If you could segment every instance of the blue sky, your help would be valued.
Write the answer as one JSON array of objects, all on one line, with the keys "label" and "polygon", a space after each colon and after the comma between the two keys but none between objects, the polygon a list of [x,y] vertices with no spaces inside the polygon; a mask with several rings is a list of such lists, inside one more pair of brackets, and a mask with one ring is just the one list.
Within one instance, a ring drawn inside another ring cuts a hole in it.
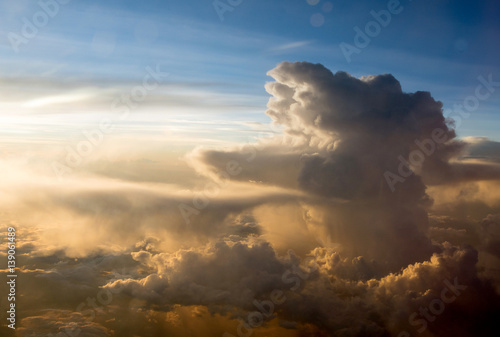
[{"label": "blue sky", "polygon": [[[290,1],[234,0],[221,19],[212,1],[105,1],[73,1],[60,5],[55,15],[39,28],[37,33],[13,50],[8,34],[20,34],[26,19],[32,23],[41,6],[35,1],[1,2],[1,21],[0,70],[2,74],[3,102],[0,113],[3,121],[24,129],[23,136],[39,137],[41,121],[49,123],[52,114],[54,123],[44,134],[65,141],[71,133],[84,125],[92,125],[101,116],[110,113],[105,96],[129,90],[143,78],[146,68],[161,64],[162,71],[170,73],[160,89],[154,93],[157,100],[147,98],[136,111],[129,123],[148,125],[153,124],[172,129],[180,127],[189,134],[210,133],[210,137],[231,141],[241,141],[259,132],[250,124],[254,122],[268,124],[271,120],[264,114],[269,96],[265,91],[266,73],[282,61],[305,61],[321,63],[333,71],[344,70],[356,76],[385,73],[391,73],[400,81],[404,91],[427,90],[448,109],[475,91],[478,76],[500,78],[499,55],[499,5],[493,1],[462,2],[402,0],[387,26],[381,28],[378,34],[348,62],[338,46],[342,43],[354,44],[355,26],[362,28],[374,19],[370,13],[387,9],[389,1],[352,1],[298,0]],[[457,129],[459,136],[485,136],[499,141],[495,124],[500,120],[500,96],[496,93],[483,102]],[[34,108],[18,109],[20,103],[68,94],[72,98]],[[199,121],[210,122],[215,128],[211,132]],[[176,93],[177,103],[173,104],[169,94]]]}]

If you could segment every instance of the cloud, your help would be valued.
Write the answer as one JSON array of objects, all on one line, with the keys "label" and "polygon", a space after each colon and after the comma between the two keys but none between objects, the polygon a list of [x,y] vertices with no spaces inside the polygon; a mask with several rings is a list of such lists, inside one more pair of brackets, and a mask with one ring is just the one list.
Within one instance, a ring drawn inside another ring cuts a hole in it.
[{"label": "cloud", "polygon": [[35,108],[42,107],[47,105],[60,104],[65,104],[75,102],[83,101],[89,99],[97,93],[87,93],[83,92],[79,93],[77,92],[75,93],[70,93],[63,95],[45,97],[31,100],[27,102],[22,105],[24,107],[31,108]]},{"label": "cloud", "polygon": [[[430,260],[409,265],[400,272],[377,278],[370,278],[371,270],[378,267],[362,258],[347,259],[330,249],[318,248],[313,251],[308,263],[301,261],[291,252],[283,256],[277,256],[269,245],[264,242],[230,244],[219,242],[199,250],[180,251],[174,254],[145,254],[141,252],[132,255],[150,269],[147,276],[141,279],[117,280],[105,285],[109,289],[121,288],[124,293],[146,301],[147,305],[159,306],[168,312],[177,305],[187,306],[204,305],[213,314],[225,315],[232,312],[244,319],[258,308],[255,303],[267,303],[273,291],[282,291],[286,300],[273,306],[273,312],[286,322],[295,322],[285,326],[305,333],[307,324],[317,327],[316,333],[322,331],[344,336],[357,336],[363,332],[370,336],[389,334],[396,335],[402,331],[410,331],[414,333],[425,324],[414,319],[409,323],[409,317],[420,308],[428,308],[434,299],[439,298],[445,288],[454,298],[453,302],[447,302],[446,312],[437,318],[434,324],[427,323],[426,328],[432,334],[438,333],[446,335],[461,327],[470,335],[490,329],[497,323],[486,316],[480,324],[466,320],[460,323],[452,320],[457,316],[468,316],[473,308],[483,315],[487,315],[500,305],[492,287],[478,276],[476,266],[478,255],[472,247],[457,248],[450,245],[443,245],[443,253],[433,255]],[[317,266],[310,270],[310,262]],[[425,316],[417,315],[420,320]],[[488,298],[496,299],[488,302]]]},{"label": "cloud", "polygon": [[[267,84],[265,89],[274,96],[269,100],[267,113],[275,123],[284,126],[285,137],[258,144],[255,158],[241,178],[295,188],[309,193],[319,198],[328,198],[334,203],[328,206],[311,204],[310,208],[320,208],[322,226],[327,226],[332,242],[339,243],[351,251],[352,256],[365,255],[388,261],[388,267],[398,269],[412,262],[428,258],[437,248],[432,246],[425,233],[428,227],[424,212],[430,200],[425,193],[425,184],[419,176],[413,175],[404,182],[405,186],[393,193],[389,190],[384,177],[385,171],[397,169],[400,156],[407,159],[416,146],[415,141],[430,138],[435,129],[440,129],[447,139],[452,140],[455,136],[453,129],[449,128],[442,114],[442,104],[434,100],[428,92],[406,93],[402,92],[400,83],[391,75],[368,76],[358,79],[344,72],[332,73],[322,65],[303,62],[292,63],[284,62],[268,73],[276,80]],[[205,171],[220,169],[222,163],[230,158],[243,156],[245,148],[226,151],[208,151],[197,155],[205,165]],[[455,151],[455,145],[439,144],[433,161],[444,161],[450,151]],[[389,240],[390,244],[383,247],[372,243],[378,240]]]},{"label": "cloud", "polygon": [[59,334],[59,333],[68,335],[75,334],[82,337],[108,337],[112,335],[110,330],[97,323],[89,322],[79,313],[61,310],[48,310],[43,315],[30,317],[22,319],[21,323],[22,327],[18,329],[19,334],[25,336],[44,337],[50,334]]},{"label": "cloud", "polygon": [[312,43],[314,41],[308,40],[304,40],[306,41],[299,41],[283,44],[272,48],[273,51],[284,51],[290,49],[298,48],[306,46]]},{"label": "cloud", "polygon": [[462,159],[466,160],[468,159],[481,160],[489,162],[500,163],[500,143],[498,142],[492,141],[487,138],[483,137],[467,137],[463,140],[468,144],[464,152],[461,157]]}]

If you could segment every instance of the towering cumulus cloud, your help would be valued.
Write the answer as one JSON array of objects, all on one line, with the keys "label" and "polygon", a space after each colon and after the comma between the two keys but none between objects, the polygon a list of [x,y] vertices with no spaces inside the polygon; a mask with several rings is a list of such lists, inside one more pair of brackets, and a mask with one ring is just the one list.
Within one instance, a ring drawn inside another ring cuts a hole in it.
[{"label": "towering cumulus cloud", "polygon": [[[347,242],[353,254],[366,255],[378,259],[380,264],[388,262],[399,268],[413,262],[428,258],[435,249],[425,235],[427,220],[424,208],[429,202],[422,179],[415,175],[408,176],[403,186],[392,191],[383,174],[400,166],[400,157],[406,161],[418,142],[431,139],[434,130],[440,130],[448,140],[455,136],[454,131],[448,128],[441,111],[441,103],[434,100],[428,92],[403,93],[399,82],[391,75],[370,76],[357,79],[344,72],[333,74],[323,66],[306,63],[283,63],[268,73],[277,80],[267,85],[267,90],[276,97],[270,101],[268,113],[275,121],[287,126],[287,132],[307,143],[313,151],[303,155],[301,168],[298,178],[300,187],[317,195],[346,199],[346,203],[328,208],[326,224],[337,242]],[[438,158],[448,151],[445,145],[440,144]],[[405,172],[409,171],[411,167],[405,166]],[[382,239],[387,245],[378,244]]]},{"label": "towering cumulus cloud", "polygon": [[[411,172],[425,169],[432,160],[432,166],[447,165],[447,160],[461,145],[451,141],[455,136],[453,129],[449,128],[442,113],[442,104],[434,100],[428,92],[404,93],[399,82],[391,75],[368,76],[358,79],[344,72],[333,73],[319,64],[284,62],[268,73],[276,81],[267,84],[266,89],[273,97],[269,101],[267,114],[277,123],[284,126],[288,145],[281,139],[262,145],[258,155],[266,161],[255,160],[253,167],[239,178],[287,184],[283,179],[269,180],[269,171],[284,170],[282,176],[293,177],[297,187],[321,199],[321,207],[311,205],[308,215],[316,214],[321,217],[321,225],[333,242],[341,245],[344,252],[353,257],[360,255],[369,257],[385,267],[383,271],[396,271],[412,262],[423,261],[439,250],[426,235],[428,225],[426,208],[431,204],[422,177]],[[220,153],[205,153],[205,161],[216,167],[221,166]],[[279,166],[279,163],[295,162],[296,171]],[[425,151],[432,149],[432,156],[424,156],[418,146]],[[432,141],[439,135],[438,142]]]}]

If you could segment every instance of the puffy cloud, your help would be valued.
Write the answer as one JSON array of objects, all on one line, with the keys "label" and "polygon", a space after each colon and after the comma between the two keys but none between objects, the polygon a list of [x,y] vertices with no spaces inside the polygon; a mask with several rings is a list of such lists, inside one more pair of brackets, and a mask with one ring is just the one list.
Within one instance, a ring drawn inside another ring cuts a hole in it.
[{"label": "puffy cloud", "polygon": [[[300,331],[305,336],[317,335],[322,332],[337,336],[358,336],[363,333],[369,336],[397,335],[402,331],[408,331],[413,335],[424,326],[429,336],[451,333],[461,326],[466,330],[467,335],[474,335],[474,331],[488,331],[494,324],[490,313],[499,308],[498,297],[488,282],[479,277],[476,267],[478,259],[477,251],[470,247],[457,248],[449,244],[444,244],[442,253],[435,254],[427,261],[411,264],[401,271],[378,278],[371,277],[377,265],[360,257],[353,259],[345,258],[333,249],[317,248],[311,253],[309,259],[301,261],[293,252],[280,256],[265,242],[254,242],[230,244],[219,242],[196,251],[180,251],[174,254],[136,252],[132,255],[148,268],[148,275],[141,279],[116,280],[107,284],[106,289],[122,288],[123,293],[145,301],[146,307],[156,307],[169,312],[178,305],[184,306],[203,305],[214,315],[233,315],[247,321],[253,312],[259,311],[273,314],[261,324],[267,327],[276,316],[285,323],[280,326]],[[431,310],[432,321],[422,322],[426,316],[420,313],[420,308],[431,308],[433,301],[440,298],[446,293],[443,312],[438,314]],[[468,321],[454,322],[453,317],[470,315],[474,309],[486,316],[481,322]],[[281,291],[283,301],[270,305],[273,291]],[[306,333],[313,326],[312,332]]]},{"label": "puffy cloud", "polygon": [[490,214],[480,223],[482,234],[484,237],[482,241],[484,245],[484,249],[489,253],[500,259],[500,214]]},{"label": "puffy cloud", "polygon": [[171,304],[216,306],[222,304],[227,304],[250,308],[253,298],[273,290],[273,286],[282,282],[281,277],[287,265],[290,266],[290,262],[286,263],[279,259],[270,245],[266,242],[257,242],[251,246],[238,242],[229,244],[221,240],[215,244],[207,246],[204,250],[180,250],[173,254],[162,253],[154,255],[143,251],[133,254],[134,258],[150,268],[151,274],[142,279],[118,280],[108,284],[109,288],[123,288],[123,292],[128,293],[136,297],[158,303]]},{"label": "puffy cloud", "polygon": [[[309,209],[320,208],[321,223],[327,227],[331,242],[342,244],[352,257],[367,255],[387,262],[388,268],[398,269],[412,262],[428,258],[436,250],[426,236],[427,224],[425,208],[429,205],[429,199],[425,192],[425,185],[419,175],[407,176],[402,186],[391,193],[384,176],[388,170],[397,170],[401,159],[408,160],[413,150],[418,148],[416,142],[431,139],[436,130],[441,130],[441,137],[451,141],[455,136],[453,129],[449,128],[442,114],[442,103],[435,101],[428,92],[404,93],[399,82],[391,75],[369,76],[358,79],[344,72],[332,73],[320,64],[283,62],[268,73],[276,81],[267,84],[266,88],[273,96],[269,101],[267,114],[277,123],[284,126],[285,138],[257,144],[255,158],[243,179],[253,180],[265,183],[298,188],[324,200],[310,203]],[[246,148],[223,152],[209,151],[197,156],[203,158],[206,168],[216,172],[228,158],[241,157]],[[442,142],[434,145],[436,149],[432,160],[442,162],[452,152],[456,151],[456,144],[449,145]],[[377,240],[385,240],[389,243],[381,247]],[[327,199],[333,200],[328,206]],[[280,177],[272,178],[279,173]]]}]

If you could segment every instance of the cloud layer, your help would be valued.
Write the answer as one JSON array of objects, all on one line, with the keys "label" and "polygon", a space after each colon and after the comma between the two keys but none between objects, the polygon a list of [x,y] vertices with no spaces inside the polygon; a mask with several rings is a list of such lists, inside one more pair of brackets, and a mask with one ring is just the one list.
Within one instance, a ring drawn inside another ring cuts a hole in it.
[{"label": "cloud layer", "polygon": [[[274,80],[265,86],[271,96],[267,113],[283,133],[249,144],[221,149],[197,148],[186,156],[186,161],[199,176],[187,183],[170,184],[118,177],[107,170],[78,172],[58,184],[24,166],[13,166],[2,158],[5,179],[0,197],[2,229],[10,225],[19,226],[19,263],[26,291],[19,303],[23,308],[18,336],[41,336],[63,332],[69,335],[79,328],[78,336],[184,336],[260,335],[289,336],[488,336],[496,325],[494,313],[500,309],[500,211],[498,143],[484,139],[457,139],[451,122],[443,117],[442,105],[427,92],[405,93],[394,76],[388,74],[356,78],[344,72],[333,73],[320,64],[283,62],[268,73]],[[138,165],[134,177],[146,172]],[[148,170],[160,170],[152,161]]]}]

